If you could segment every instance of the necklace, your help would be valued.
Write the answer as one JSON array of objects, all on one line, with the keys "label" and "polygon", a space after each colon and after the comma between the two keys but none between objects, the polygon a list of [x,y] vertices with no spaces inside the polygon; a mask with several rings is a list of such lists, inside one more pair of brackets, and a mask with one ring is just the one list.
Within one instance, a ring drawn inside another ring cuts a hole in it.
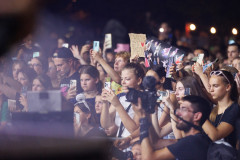
[{"label": "necklace", "polygon": [[220,118],[217,126],[219,125],[221,121],[226,109],[225,109]]}]

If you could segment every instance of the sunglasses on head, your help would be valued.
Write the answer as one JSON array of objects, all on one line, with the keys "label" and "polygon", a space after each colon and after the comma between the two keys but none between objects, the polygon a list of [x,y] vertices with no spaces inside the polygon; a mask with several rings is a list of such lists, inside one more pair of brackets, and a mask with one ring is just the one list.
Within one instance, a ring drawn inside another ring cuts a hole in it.
[{"label": "sunglasses on head", "polygon": [[210,74],[210,76],[215,75],[220,76],[218,75],[222,75],[228,82],[230,85],[230,82],[226,75],[220,70],[218,71],[212,71]]}]

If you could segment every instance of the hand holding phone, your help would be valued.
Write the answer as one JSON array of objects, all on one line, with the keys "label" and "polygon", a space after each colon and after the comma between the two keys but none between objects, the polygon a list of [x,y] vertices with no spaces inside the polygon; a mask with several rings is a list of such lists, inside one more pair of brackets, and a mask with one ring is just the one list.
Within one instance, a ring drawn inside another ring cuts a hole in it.
[{"label": "hand holding phone", "polygon": [[99,41],[93,41],[93,50],[98,52],[100,47],[99,46]]},{"label": "hand holding phone", "polygon": [[165,98],[168,94],[168,92],[166,91],[159,91],[158,89],[157,94],[157,96],[159,96],[157,100],[157,102],[163,101],[162,100],[164,96]]},{"label": "hand holding phone", "polygon": [[108,90],[108,91],[111,90],[111,82],[105,82],[104,84],[104,88]]},{"label": "hand holding phone", "polygon": [[77,85],[77,80],[70,80],[70,88],[74,88],[75,87],[76,89]]}]

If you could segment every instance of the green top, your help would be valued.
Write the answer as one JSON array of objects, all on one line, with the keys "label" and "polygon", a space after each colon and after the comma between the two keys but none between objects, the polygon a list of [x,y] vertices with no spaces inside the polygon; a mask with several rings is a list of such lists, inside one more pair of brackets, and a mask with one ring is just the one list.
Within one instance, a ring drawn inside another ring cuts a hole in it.
[{"label": "green top", "polygon": [[1,118],[0,116],[0,122],[4,122],[9,121],[9,114],[8,105],[7,101],[4,101],[1,108],[1,116],[0,114]]}]

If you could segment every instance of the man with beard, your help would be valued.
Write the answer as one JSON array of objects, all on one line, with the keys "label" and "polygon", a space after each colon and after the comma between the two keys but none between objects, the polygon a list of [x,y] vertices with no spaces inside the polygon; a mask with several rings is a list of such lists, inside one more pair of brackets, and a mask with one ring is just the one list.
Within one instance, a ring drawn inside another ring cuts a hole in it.
[{"label": "man with beard", "polygon": [[[76,94],[81,92],[82,90],[81,86],[80,85],[80,76],[75,66],[74,65],[74,58],[72,53],[69,48],[61,47],[63,48],[58,48],[54,54],[53,55],[53,60],[55,65],[57,69],[57,71],[61,78],[60,87],[62,94],[67,100],[74,98]],[[76,87],[75,88],[71,88],[70,91],[68,91],[70,87],[70,83],[73,79],[76,83]]]},{"label": "man with beard", "polygon": [[190,95],[183,98],[182,103],[175,113],[178,118],[176,126],[177,128],[185,133],[185,137],[166,147],[166,146],[162,145],[163,149],[157,150],[155,151],[149,138],[149,129],[152,123],[149,123],[149,119],[148,114],[142,109],[140,101],[138,105],[134,105],[134,111],[141,117],[140,122],[140,135],[142,154],[142,159],[152,159],[150,160],[159,159],[174,159],[203,160],[207,160],[207,153],[209,145],[211,141],[206,134],[202,132],[201,126],[209,116],[211,109],[208,103],[204,98],[197,96]]}]

